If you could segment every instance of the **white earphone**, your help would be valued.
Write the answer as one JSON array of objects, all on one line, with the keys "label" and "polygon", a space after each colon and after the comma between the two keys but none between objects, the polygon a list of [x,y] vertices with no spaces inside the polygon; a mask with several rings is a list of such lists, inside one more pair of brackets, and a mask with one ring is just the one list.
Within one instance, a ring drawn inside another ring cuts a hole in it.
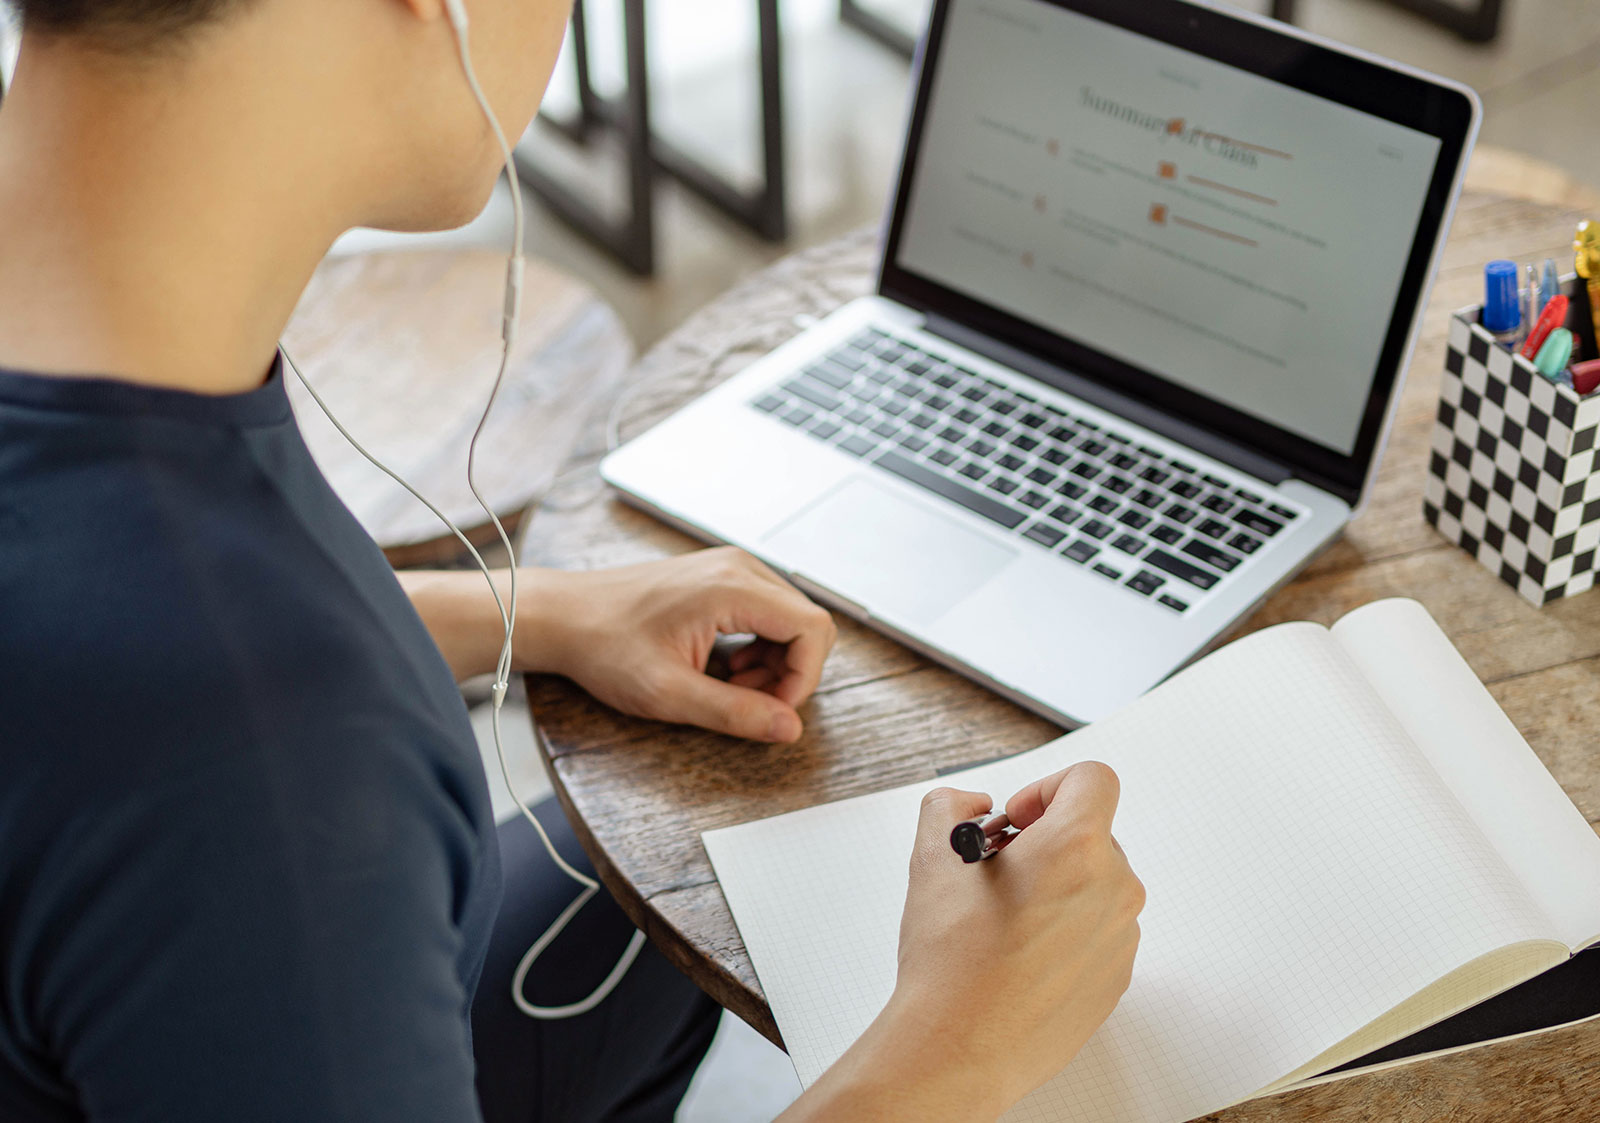
[{"label": "white earphone", "polygon": [[468,35],[469,21],[463,0],[444,0],[445,12],[457,44],[461,66],[471,92],[501,149],[511,190],[513,213],[513,241],[508,263],[502,323],[502,357],[489,399],[469,445],[468,483],[473,495],[493,524],[510,560],[508,597],[503,600],[484,559],[453,521],[397,474],[375,458],[341,425],[284,348],[280,348],[289,367],[342,436],[365,458],[425,505],[467,549],[488,583],[503,622],[504,638],[496,669],[492,696],[491,727],[502,776],[520,811],[536,831],[553,862],[582,888],[580,892],[524,955],[513,976],[510,996],[524,1014],[543,1021],[574,1017],[594,1009],[612,992],[636,959],[646,940],[643,932],[635,931],[618,962],[595,990],[581,1001],[560,1007],[540,1007],[529,1002],[522,993],[529,968],[575,916],[600,890],[599,882],[576,869],[563,859],[515,786],[501,739],[500,714],[510,681],[517,598],[516,553],[503,524],[476,486],[474,469],[477,446],[505,378],[517,338],[522,298],[524,218],[523,200],[511,146],[479,82],[471,60]]}]

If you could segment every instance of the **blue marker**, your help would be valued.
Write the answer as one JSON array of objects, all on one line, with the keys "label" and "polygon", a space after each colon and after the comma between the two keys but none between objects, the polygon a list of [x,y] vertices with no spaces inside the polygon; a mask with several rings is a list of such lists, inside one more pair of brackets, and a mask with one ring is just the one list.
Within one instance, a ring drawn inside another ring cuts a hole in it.
[{"label": "blue marker", "polygon": [[1514,347],[1517,341],[1522,320],[1519,304],[1518,267],[1513,261],[1497,260],[1489,262],[1485,270],[1486,298],[1481,317],[1482,326],[1504,347]]}]

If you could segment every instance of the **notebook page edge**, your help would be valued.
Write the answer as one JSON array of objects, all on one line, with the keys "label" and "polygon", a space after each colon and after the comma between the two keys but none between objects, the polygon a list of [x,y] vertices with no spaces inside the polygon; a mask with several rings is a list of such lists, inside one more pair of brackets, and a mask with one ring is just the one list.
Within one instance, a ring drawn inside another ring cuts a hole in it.
[{"label": "notebook page edge", "polygon": [[1501,857],[1552,922],[1552,935],[1573,952],[1600,939],[1600,838],[1425,608],[1413,599],[1393,598],[1373,602],[1349,613],[1330,630]]}]

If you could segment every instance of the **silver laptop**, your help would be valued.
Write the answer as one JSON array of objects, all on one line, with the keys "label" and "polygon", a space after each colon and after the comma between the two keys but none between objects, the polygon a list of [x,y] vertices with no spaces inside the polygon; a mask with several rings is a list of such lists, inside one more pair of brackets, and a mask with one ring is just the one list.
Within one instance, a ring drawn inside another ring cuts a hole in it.
[{"label": "silver laptop", "polygon": [[1481,112],[1471,90],[1246,14],[1177,0],[935,0],[874,295],[848,305],[607,459],[602,474],[633,502],[702,538],[743,546],[820,600],[1068,726],[1099,719],[1160,682],[1282,585],[1343,530],[1369,492]]}]

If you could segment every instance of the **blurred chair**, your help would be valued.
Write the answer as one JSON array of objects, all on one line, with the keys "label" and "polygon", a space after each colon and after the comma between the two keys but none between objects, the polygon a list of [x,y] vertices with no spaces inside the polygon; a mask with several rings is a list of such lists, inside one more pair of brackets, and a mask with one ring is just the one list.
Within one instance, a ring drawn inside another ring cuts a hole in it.
[{"label": "blurred chair", "polygon": [[[1469,42],[1488,43],[1497,39],[1506,0],[1481,0],[1466,7],[1448,0],[1384,0],[1389,4],[1417,14],[1457,34]],[[1273,0],[1271,13],[1275,18],[1293,23],[1299,0]]]},{"label": "blurred chair", "polygon": [[518,169],[532,191],[558,216],[637,275],[650,276],[655,268],[654,190],[656,175],[666,175],[766,241],[779,242],[787,238],[789,225],[786,191],[786,161],[778,0],[757,0],[759,81],[762,112],[762,179],[752,192],[731,183],[693,156],[652,132],[645,0],[622,0],[626,87],[617,99],[602,98],[593,85],[585,0],[577,0],[571,24],[579,108],[575,117],[564,121],[542,113],[540,119],[579,145],[588,145],[599,131],[608,130],[621,137],[627,184],[626,213],[618,220],[606,217],[585,195],[552,177],[527,154],[518,153]]}]

